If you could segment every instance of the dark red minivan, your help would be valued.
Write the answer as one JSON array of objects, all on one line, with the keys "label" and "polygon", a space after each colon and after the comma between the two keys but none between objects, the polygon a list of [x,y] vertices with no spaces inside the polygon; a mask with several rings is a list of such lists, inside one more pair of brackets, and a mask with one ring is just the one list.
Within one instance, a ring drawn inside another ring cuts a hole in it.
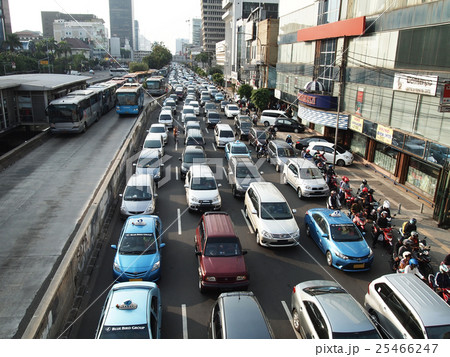
[{"label": "dark red minivan", "polygon": [[195,251],[198,258],[198,284],[200,292],[204,292],[208,289],[233,290],[247,290],[249,283],[249,278],[244,258],[247,251],[242,250],[239,238],[235,234],[232,222],[229,216],[226,212],[205,212],[202,217],[196,230],[195,245]]}]

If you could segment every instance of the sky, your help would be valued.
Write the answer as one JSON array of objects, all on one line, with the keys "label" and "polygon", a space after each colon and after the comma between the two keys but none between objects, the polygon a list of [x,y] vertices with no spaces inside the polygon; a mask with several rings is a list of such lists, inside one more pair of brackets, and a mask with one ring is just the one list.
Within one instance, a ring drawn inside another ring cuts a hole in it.
[{"label": "sky", "polygon": [[[176,39],[181,38],[185,38],[191,40],[192,22],[186,22],[194,18],[200,18],[201,14],[200,4],[200,0],[134,0],[134,12],[135,20],[139,20],[140,31],[146,38],[152,42],[164,42],[165,46],[173,53],[175,53]],[[13,32],[28,30],[42,32],[41,11],[57,11],[65,13],[80,13],[93,14],[105,21],[105,25],[110,33],[109,14],[109,0],[9,0],[9,4],[11,16],[12,28]]]}]

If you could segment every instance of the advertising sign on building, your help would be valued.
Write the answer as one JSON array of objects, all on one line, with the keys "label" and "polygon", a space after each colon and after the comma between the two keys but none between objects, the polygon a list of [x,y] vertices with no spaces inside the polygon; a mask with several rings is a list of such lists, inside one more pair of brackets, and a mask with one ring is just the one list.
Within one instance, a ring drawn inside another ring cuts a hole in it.
[{"label": "advertising sign on building", "polygon": [[450,82],[445,82],[447,83],[444,83],[443,89],[441,97],[441,101],[439,107],[439,111],[442,112],[450,112]]},{"label": "advertising sign on building", "polygon": [[435,96],[437,88],[438,80],[438,76],[420,76],[401,73],[396,73],[394,79],[393,90],[395,90],[413,93]]},{"label": "advertising sign on building", "polygon": [[362,133],[363,129],[363,125],[364,121],[363,119],[355,116],[351,116],[350,127],[351,130]]},{"label": "advertising sign on building", "polygon": [[356,104],[355,108],[355,112],[357,115],[361,115],[362,113],[362,109],[364,94],[364,90],[363,88],[359,88],[357,92]]},{"label": "advertising sign on building", "polygon": [[393,129],[390,128],[382,125],[380,124],[377,125],[376,136],[376,140],[382,142],[386,144],[392,144],[393,134]]}]

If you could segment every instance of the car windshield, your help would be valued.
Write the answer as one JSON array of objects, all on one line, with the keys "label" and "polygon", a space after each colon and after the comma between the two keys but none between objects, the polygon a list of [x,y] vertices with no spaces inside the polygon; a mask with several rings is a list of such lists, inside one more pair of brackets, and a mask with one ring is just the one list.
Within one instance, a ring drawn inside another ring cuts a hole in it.
[{"label": "car windshield", "polygon": [[183,109],[183,113],[186,114],[194,114],[194,109],[192,108],[188,108],[190,109]]},{"label": "car windshield", "polygon": [[204,141],[203,137],[199,136],[201,137],[192,136],[188,136],[188,138],[186,140],[186,144],[189,145],[204,145]]},{"label": "car windshield", "polygon": [[249,122],[244,121],[246,122],[241,122],[240,127],[243,128],[251,128],[252,126],[253,125]]},{"label": "car windshield", "polygon": [[376,328],[371,330],[366,331],[344,332],[333,332],[332,334],[332,338],[335,339],[381,339],[381,337],[377,331],[376,332]]},{"label": "car windshield", "polygon": [[238,107],[233,105],[229,105],[228,108],[228,110],[238,111],[240,109]]},{"label": "car windshield", "polygon": [[347,151],[338,145],[337,147],[337,151],[339,154],[343,154]]},{"label": "car windshield", "polygon": [[[448,338],[445,336],[448,336],[450,332],[450,325],[443,325],[441,326],[431,326],[425,327],[426,332],[429,339],[441,339]],[[420,337],[414,337],[417,338],[422,338]]]},{"label": "car windshield", "polygon": [[137,165],[137,167],[144,168],[155,168],[159,167],[159,158],[157,157],[147,158],[149,157],[142,157],[144,158],[139,158]]},{"label": "car windshield", "polygon": [[153,126],[150,128],[150,132],[153,133],[165,133],[165,127],[161,126]]},{"label": "car windshield", "polygon": [[256,135],[258,139],[265,139],[266,135],[265,137],[265,131],[256,131]]},{"label": "car windshield", "polygon": [[345,290],[339,287],[335,286],[314,286],[312,287],[308,287],[303,289],[305,292],[312,296],[320,295],[325,294],[338,294],[343,293],[347,294]]},{"label": "car windshield", "polygon": [[249,167],[245,165],[240,165],[242,166],[238,166],[236,170],[236,177],[239,178],[259,178],[260,176],[256,168],[254,167]]},{"label": "car windshield", "polygon": [[144,146],[144,148],[153,148],[153,149],[157,148],[161,148],[161,141],[159,140],[146,140]]},{"label": "car windshield", "polygon": [[196,177],[192,179],[191,189],[194,190],[213,190],[217,189],[216,181],[215,181],[214,177]]},{"label": "car windshield", "polygon": [[213,119],[217,118],[221,118],[220,117],[218,113],[209,113],[208,116],[209,118],[213,118]]},{"label": "car windshield", "polygon": [[[160,120],[170,120],[168,121],[172,120],[172,117],[169,115],[164,115],[166,114],[160,116]],[[164,131],[165,130],[161,131],[164,132]]]},{"label": "car windshield", "polygon": [[155,254],[157,250],[157,245],[153,233],[126,233],[123,237],[120,243],[119,250],[118,249],[119,254],[128,255]]},{"label": "car windshield", "polygon": [[363,240],[363,238],[354,224],[346,224],[344,225],[331,225],[331,235],[333,240],[338,242],[359,241]]},{"label": "car windshield", "polygon": [[225,257],[238,256],[242,255],[241,247],[238,238],[225,238],[227,239],[219,238],[209,238],[206,243],[204,251],[204,256],[215,257]]},{"label": "car windshield", "polygon": [[277,202],[273,203],[261,203],[261,218],[269,220],[280,220],[289,219],[293,218],[291,211],[288,206],[286,202]]},{"label": "car windshield", "polygon": [[123,326],[111,325],[113,326],[104,325],[101,333],[99,337],[101,339],[149,339],[150,337],[148,327],[146,324],[138,324],[136,325],[128,326]]},{"label": "car windshield", "polygon": [[206,161],[205,155],[202,153],[186,153],[184,158],[184,162],[187,163],[205,163]]},{"label": "car windshield", "polygon": [[291,148],[283,148],[278,150],[278,156],[281,157],[295,157],[295,154],[293,149]]},{"label": "car windshield", "polygon": [[215,105],[211,103],[209,103],[205,105],[205,109],[215,109]]},{"label": "car windshield", "polygon": [[305,169],[300,169],[300,178],[303,179],[314,179],[323,178],[323,176],[319,170],[318,168],[307,168]]},{"label": "car windshield", "polygon": [[230,138],[234,137],[234,133],[231,131],[227,130],[223,130],[221,131],[220,132],[220,137],[226,138]]},{"label": "car windshield", "polygon": [[248,150],[246,146],[234,145],[231,149],[231,153],[236,154],[248,154]]},{"label": "car windshield", "polygon": [[125,201],[147,201],[152,199],[151,187],[147,186],[127,186],[125,190],[124,195],[123,197]]}]

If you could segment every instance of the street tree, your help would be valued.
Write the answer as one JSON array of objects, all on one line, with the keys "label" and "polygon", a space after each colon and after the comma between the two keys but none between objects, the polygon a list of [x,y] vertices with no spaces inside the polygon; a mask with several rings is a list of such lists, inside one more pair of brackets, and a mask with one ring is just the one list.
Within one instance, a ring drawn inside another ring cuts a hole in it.
[{"label": "street tree", "polygon": [[251,85],[247,84],[242,84],[239,88],[237,92],[241,98],[245,98],[248,100],[250,99],[252,94],[253,88]]},{"label": "street tree", "polygon": [[271,97],[270,91],[266,88],[259,88],[261,89],[253,90],[251,96],[251,100],[257,108],[261,111],[266,109],[270,101],[270,97]]}]

